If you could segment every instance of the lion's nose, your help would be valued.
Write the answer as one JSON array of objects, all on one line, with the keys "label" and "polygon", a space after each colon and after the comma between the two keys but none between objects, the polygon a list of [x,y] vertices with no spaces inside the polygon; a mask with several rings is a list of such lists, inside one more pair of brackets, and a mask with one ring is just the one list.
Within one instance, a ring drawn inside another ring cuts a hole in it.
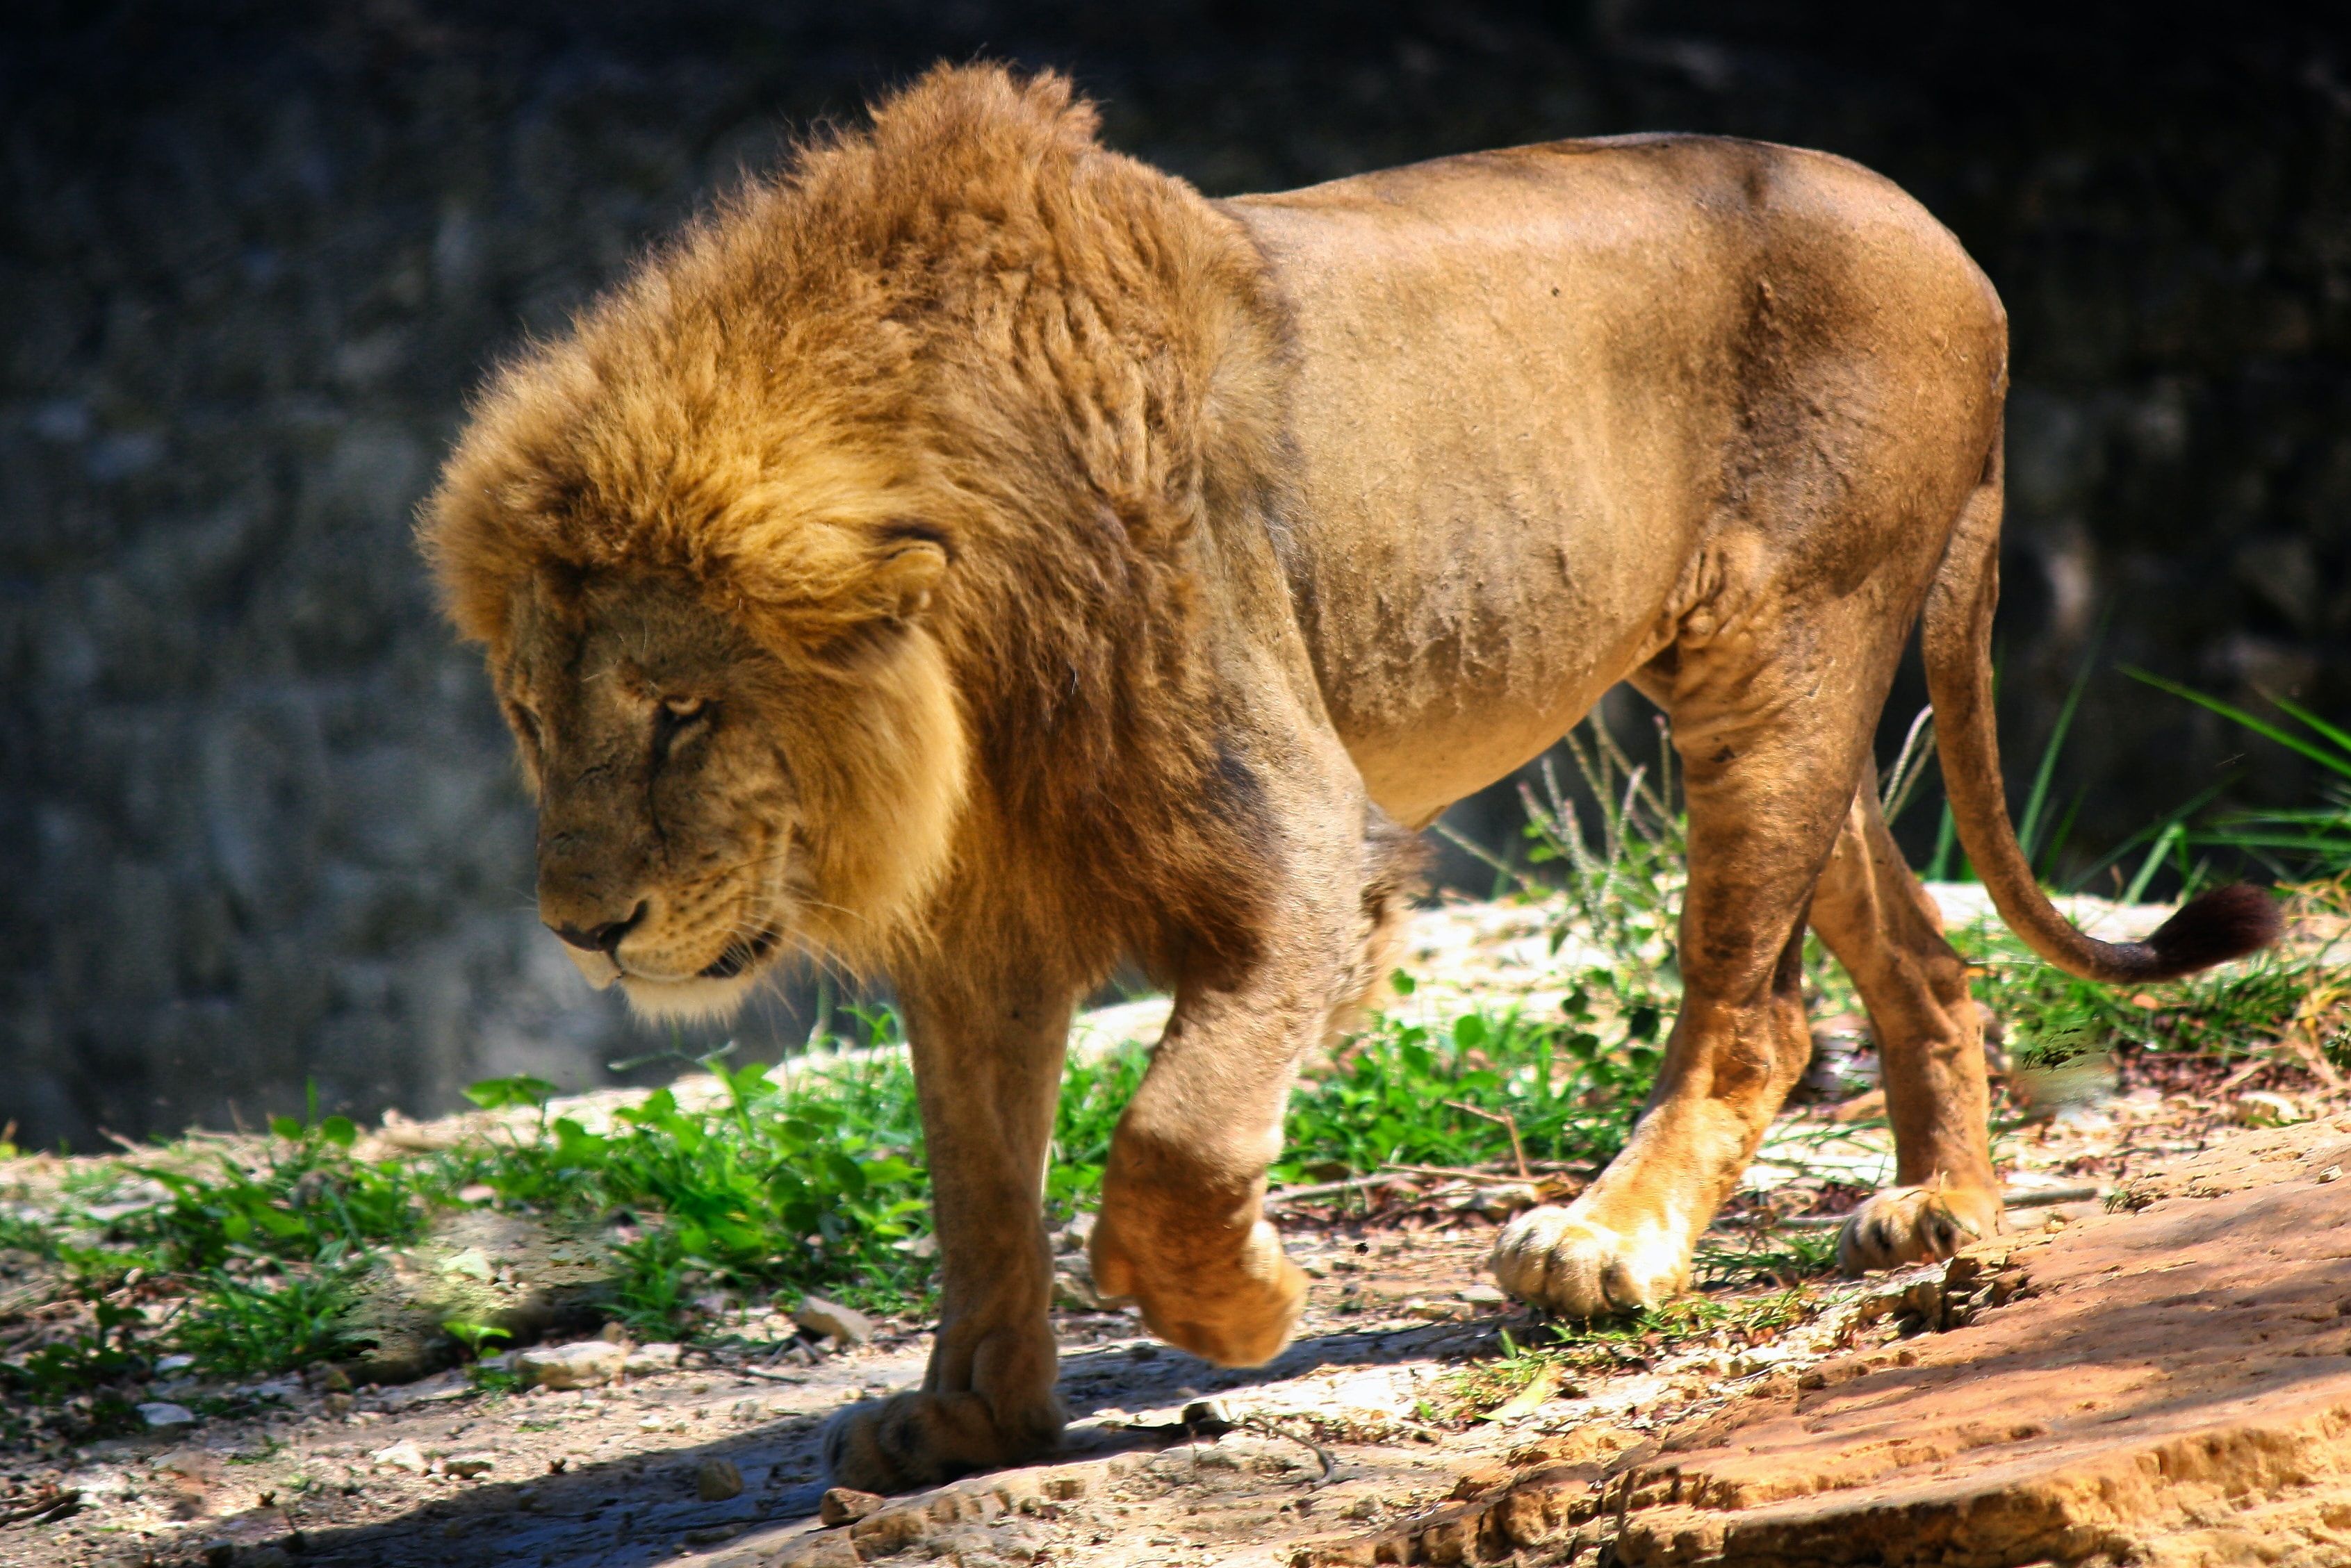
[{"label": "lion's nose", "polygon": [[614,956],[622,940],[644,918],[648,906],[641,900],[628,917],[584,929],[571,924],[550,925],[550,929],[564,941],[577,948]]}]

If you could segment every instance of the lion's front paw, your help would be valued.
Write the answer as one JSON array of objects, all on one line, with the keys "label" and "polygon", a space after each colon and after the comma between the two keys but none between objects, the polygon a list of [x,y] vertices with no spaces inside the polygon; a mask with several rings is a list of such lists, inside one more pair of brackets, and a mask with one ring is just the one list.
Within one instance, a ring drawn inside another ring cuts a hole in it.
[{"label": "lion's front paw", "polygon": [[885,1494],[935,1485],[956,1476],[1034,1459],[1057,1449],[1066,1417],[1057,1399],[1050,1399],[1032,1411],[1006,1418],[992,1413],[987,1401],[973,1392],[942,1395],[914,1392],[851,1407],[839,1412],[827,1425],[820,1442],[826,1467],[835,1484]]},{"label": "lion's front paw", "polygon": [[1848,1218],[1838,1234],[1837,1261],[1841,1271],[1849,1276],[1933,1259],[1947,1259],[1970,1241],[1995,1234],[2004,1228],[2000,1193],[1981,1189],[1928,1186],[1894,1189],[1876,1195]]},{"label": "lion's front paw", "polygon": [[1666,1237],[1635,1240],[1574,1214],[1571,1210],[1547,1206],[1531,1210],[1514,1220],[1502,1232],[1489,1261],[1499,1286],[1514,1296],[1566,1317],[1587,1318],[1641,1310],[1678,1293],[1687,1282],[1687,1251]]},{"label": "lion's front paw", "polygon": [[1097,1288],[1107,1297],[1129,1297],[1140,1303],[1147,1327],[1167,1342],[1223,1366],[1254,1366],[1270,1360],[1287,1343],[1306,1302],[1306,1276],[1283,1252],[1277,1231],[1262,1219],[1255,1222],[1238,1255],[1230,1262],[1210,1269],[1153,1267],[1137,1256],[1106,1210],[1097,1220],[1091,1249]]}]

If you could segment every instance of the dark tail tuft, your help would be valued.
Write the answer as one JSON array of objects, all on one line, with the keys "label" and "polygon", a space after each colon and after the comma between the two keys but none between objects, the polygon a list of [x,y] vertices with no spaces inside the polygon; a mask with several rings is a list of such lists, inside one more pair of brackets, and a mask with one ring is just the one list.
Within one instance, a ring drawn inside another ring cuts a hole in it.
[{"label": "dark tail tuft", "polygon": [[2166,978],[2184,975],[2252,953],[2273,942],[2281,932],[2282,919],[2277,903],[2262,888],[2236,883],[2208,891],[2179,909],[2146,940]]}]

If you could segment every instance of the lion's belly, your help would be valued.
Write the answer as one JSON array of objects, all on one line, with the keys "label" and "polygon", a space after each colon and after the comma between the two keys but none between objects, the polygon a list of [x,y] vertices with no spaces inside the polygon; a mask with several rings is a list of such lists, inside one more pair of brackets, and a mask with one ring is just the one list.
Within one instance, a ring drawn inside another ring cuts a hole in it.
[{"label": "lion's belly", "polygon": [[[1504,496],[1451,485],[1407,494],[1391,491],[1379,523],[1322,512],[1298,542],[1322,563],[1308,635],[1326,709],[1375,800],[1396,819],[1416,825],[1539,754],[1654,650],[1666,604],[1686,558],[1687,530],[1674,517],[1541,486],[1536,474]],[[1497,452],[1483,479],[1510,478]]]}]

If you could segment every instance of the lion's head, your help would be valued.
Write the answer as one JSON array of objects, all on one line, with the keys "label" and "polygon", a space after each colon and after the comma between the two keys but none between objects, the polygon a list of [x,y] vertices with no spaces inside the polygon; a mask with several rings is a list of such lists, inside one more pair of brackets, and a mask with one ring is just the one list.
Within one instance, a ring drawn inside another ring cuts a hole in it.
[{"label": "lion's head", "polygon": [[937,546],[919,541],[873,562],[874,587],[897,595],[897,605],[830,644],[799,648],[760,639],[758,620],[715,606],[705,584],[669,574],[538,572],[519,582],[494,659],[495,680],[538,804],[538,894],[540,915],[593,983],[621,982],[633,1006],[646,1014],[718,1014],[733,1010],[776,957],[803,945],[850,955],[872,950],[939,874],[965,781],[963,731],[935,645],[919,627],[920,599],[944,563]]},{"label": "lion's head", "polygon": [[1241,232],[1180,182],[1099,148],[1094,113],[1061,78],[944,68],[876,109],[872,128],[805,148],[780,175],[753,181],[580,317],[493,378],[425,510],[422,536],[459,630],[481,643],[539,805],[540,913],[593,981],[618,980],[644,1012],[725,1012],[782,952],[806,947],[863,965],[937,938],[925,915],[952,867],[1021,846],[1059,870],[1019,879],[1069,932],[1066,965],[1100,968],[1129,928],[1172,918],[1149,857],[1186,853],[1182,814],[1155,808],[1157,839],[1104,840],[1100,804],[1150,770],[1158,801],[1199,794],[1220,753],[1199,717],[1195,544],[1210,490],[1265,493],[1285,361],[1260,260]]},{"label": "lion's head", "polygon": [[725,220],[705,223],[581,316],[570,334],[511,363],[492,379],[424,512],[423,543],[459,630],[480,643],[539,810],[539,913],[592,982],[619,981],[639,1012],[660,1015],[725,1013],[741,1002],[765,969],[797,947],[857,961],[883,950],[942,872],[967,783],[967,732],[935,626],[934,602],[957,547],[922,483],[904,340],[838,271],[810,265],[784,191],[754,189]]}]

